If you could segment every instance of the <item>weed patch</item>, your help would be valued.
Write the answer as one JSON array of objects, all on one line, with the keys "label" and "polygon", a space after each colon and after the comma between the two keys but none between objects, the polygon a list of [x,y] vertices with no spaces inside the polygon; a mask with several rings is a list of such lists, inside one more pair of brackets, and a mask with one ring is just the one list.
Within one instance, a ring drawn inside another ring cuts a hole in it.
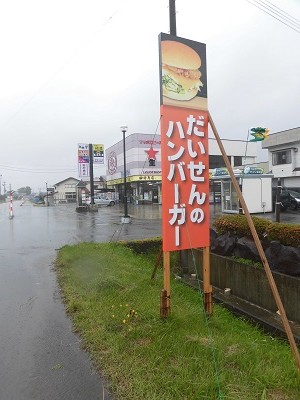
[{"label": "weed patch", "polygon": [[90,354],[95,364],[108,379],[115,399],[130,400],[226,399],[231,400],[274,399],[272,398],[295,400],[300,398],[299,386],[300,381],[288,343],[264,334],[257,328],[240,318],[236,318],[221,306],[215,304],[213,315],[207,319],[202,306],[202,297],[196,292],[175,279],[171,280],[171,316],[163,321],[159,315],[159,299],[163,283],[162,270],[158,269],[155,281],[150,279],[154,266],[156,257],[145,254],[136,254],[129,248],[121,244],[108,244],[83,243],[75,246],[66,246],[59,251],[56,264],[57,275],[67,309],[73,321],[74,329],[81,335],[83,346]]}]

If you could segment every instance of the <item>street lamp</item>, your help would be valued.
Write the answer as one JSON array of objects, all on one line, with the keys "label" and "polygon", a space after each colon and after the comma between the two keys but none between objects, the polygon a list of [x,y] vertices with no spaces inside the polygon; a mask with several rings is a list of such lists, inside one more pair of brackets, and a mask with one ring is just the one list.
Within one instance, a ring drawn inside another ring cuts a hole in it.
[{"label": "street lamp", "polygon": [[124,215],[122,218],[122,223],[130,223],[130,217],[128,214],[127,194],[127,190],[126,173],[126,150],[125,139],[125,135],[128,129],[127,125],[122,125],[120,128],[123,134],[123,145],[124,165]]}]

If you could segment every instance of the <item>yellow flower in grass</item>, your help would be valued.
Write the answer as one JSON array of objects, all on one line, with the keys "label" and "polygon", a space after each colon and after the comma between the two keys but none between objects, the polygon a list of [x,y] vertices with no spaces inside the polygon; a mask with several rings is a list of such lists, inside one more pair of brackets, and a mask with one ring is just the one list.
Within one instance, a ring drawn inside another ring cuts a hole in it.
[{"label": "yellow flower in grass", "polygon": [[130,316],[133,317],[137,317],[137,312],[133,309],[131,309],[130,312]]}]

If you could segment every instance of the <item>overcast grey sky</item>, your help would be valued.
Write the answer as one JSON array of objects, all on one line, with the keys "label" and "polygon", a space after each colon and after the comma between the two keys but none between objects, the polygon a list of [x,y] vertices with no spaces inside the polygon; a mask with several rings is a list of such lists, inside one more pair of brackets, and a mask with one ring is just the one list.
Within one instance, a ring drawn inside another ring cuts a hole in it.
[{"label": "overcast grey sky", "polygon": [[[101,143],[107,148],[122,138],[120,127],[124,123],[128,125],[128,134],[137,132],[154,134],[158,126],[159,115],[158,36],[160,32],[169,33],[169,0],[112,0],[108,2],[96,0],[16,0],[4,1],[0,3],[0,37],[1,63],[0,86],[0,174],[7,187],[11,184],[13,189],[29,185],[35,190],[45,189],[45,182],[51,185],[70,176],[77,177],[77,143]],[[208,99],[210,111],[221,137],[246,140],[249,127],[264,126],[275,132],[299,126],[300,82],[300,4],[299,0],[250,0],[257,5],[263,1],[272,8],[277,7],[294,18],[284,20],[294,22],[292,29],[245,0],[176,0],[177,35],[207,44]],[[95,168],[94,175],[105,175],[105,168]]]}]

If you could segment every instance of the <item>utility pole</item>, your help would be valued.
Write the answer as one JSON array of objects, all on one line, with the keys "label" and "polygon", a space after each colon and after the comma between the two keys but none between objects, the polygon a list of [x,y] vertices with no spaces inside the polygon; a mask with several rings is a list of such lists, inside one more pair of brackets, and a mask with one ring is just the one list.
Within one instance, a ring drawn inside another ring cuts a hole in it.
[{"label": "utility pole", "polygon": [[170,34],[175,36],[177,35],[176,28],[176,13],[175,0],[169,0],[169,12],[170,30]]},{"label": "utility pole", "polygon": [[93,144],[89,144],[89,154],[90,172],[90,188],[91,200],[90,204],[93,205],[94,203],[94,183],[93,166]]},{"label": "utility pole", "polygon": [[1,184],[2,174],[0,174],[0,197],[1,195]]}]

